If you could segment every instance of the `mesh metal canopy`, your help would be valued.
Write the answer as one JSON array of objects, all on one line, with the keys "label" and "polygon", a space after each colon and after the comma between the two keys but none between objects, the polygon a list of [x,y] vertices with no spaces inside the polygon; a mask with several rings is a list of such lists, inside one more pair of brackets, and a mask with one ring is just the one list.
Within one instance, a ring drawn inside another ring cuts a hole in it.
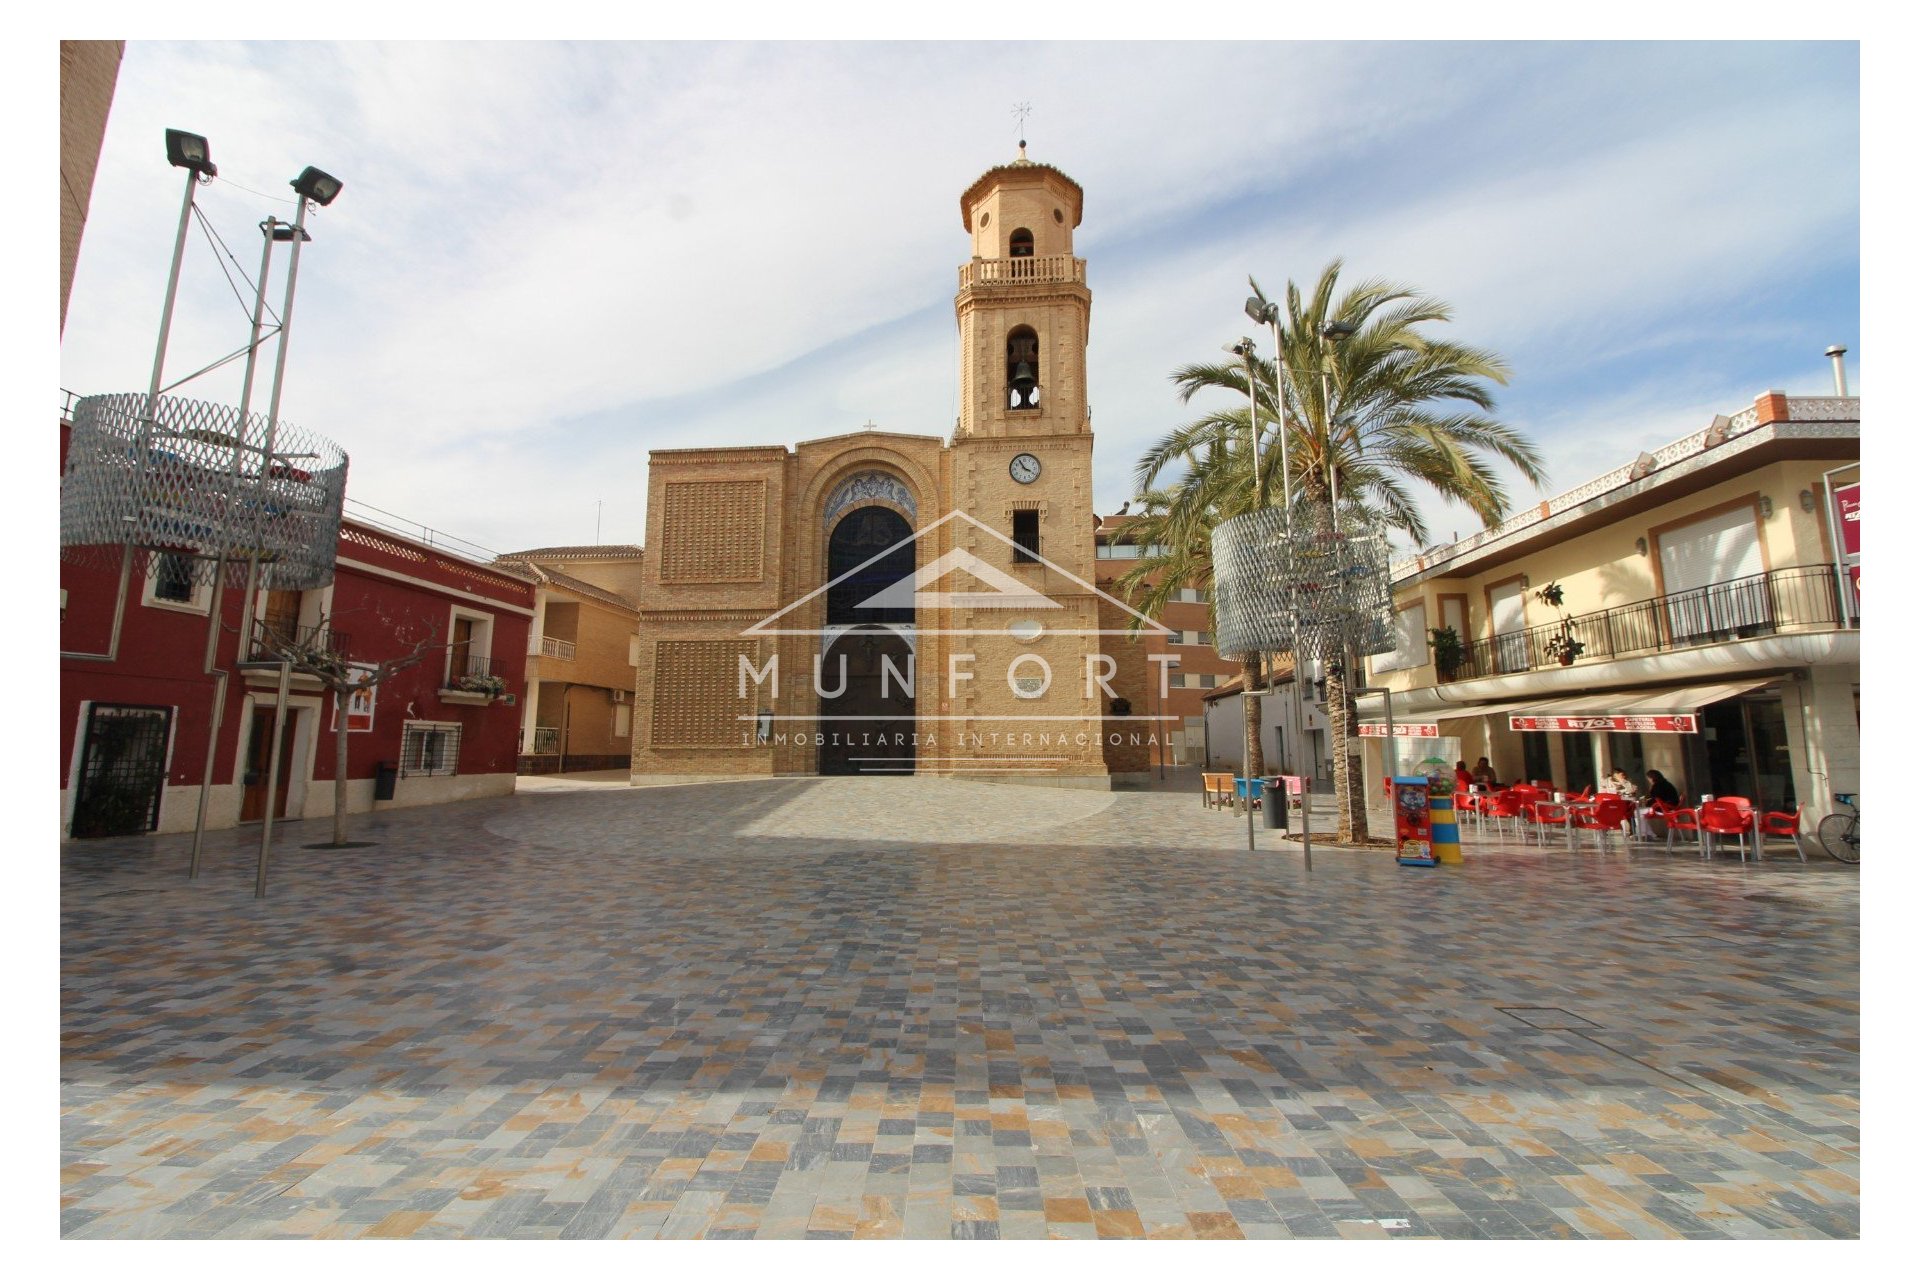
[{"label": "mesh metal canopy", "polygon": [[[266,586],[282,589],[310,589],[332,581],[347,474],[348,456],[329,440],[281,421],[271,431],[265,415],[249,414],[243,423],[237,408],[171,397],[157,397],[152,421],[147,421],[145,393],[90,396],[76,402],[61,495],[60,544],[67,559],[117,561],[124,546],[184,554],[168,557],[174,573],[186,562],[197,581],[210,582],[220,555],[237,568],[257,553]],[[161,557],[148,555],[150,568]]]},{"label": "mesh metal canopy", "polygon": [[1329,653],[1348,646],[1365,655],[1394,648],[1387,539],[1372,529],[1340,528],[1326,512],[1297,512],[1290,535],[1282,509],[1264,508],[1221,522],[1212,533],[1215,613],[1215,647],[1222,656],[1261,652]]}]

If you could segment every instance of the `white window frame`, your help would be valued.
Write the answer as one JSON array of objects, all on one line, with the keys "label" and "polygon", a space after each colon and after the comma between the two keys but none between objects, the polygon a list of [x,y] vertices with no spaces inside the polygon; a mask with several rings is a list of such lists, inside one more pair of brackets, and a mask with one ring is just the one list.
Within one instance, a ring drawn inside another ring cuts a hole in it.
[{"label": "white window frame", "polygon": [[[176,601],[158,597],[155,592],[160,576],[156,565],[143,574],[142,605],[156,609],[205,615],[210,611],[211,584],[194,578],[188,600]],[[154,550],[148,554],[155,557],[177,556],[192,560],[196,559],[191,553]]]},{"label": "white window frame", "polygon": [[[403,722],[399,766],[399,777],[457,776],[462,732],[460,722],[407,720]],[[428,734],[442,734],[433,767],[426,767],[423,756]]]},{"label": "white window frame", "polygon": [[456,675],[453,670],[454,653],[453,638],[457,621],[464,618],[475,623],[469,643],[468,658],[480,657],[488,659],[490,669],[496,617],[490,613],[456,604],[450,607],[445,635],[445,653],[443,661],[443,688],[455,688],[464,671]]}]

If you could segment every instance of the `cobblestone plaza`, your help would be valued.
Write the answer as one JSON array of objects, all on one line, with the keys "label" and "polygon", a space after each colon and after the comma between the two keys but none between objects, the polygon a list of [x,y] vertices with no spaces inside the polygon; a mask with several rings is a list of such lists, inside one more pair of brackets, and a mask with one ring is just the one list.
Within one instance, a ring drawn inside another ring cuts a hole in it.
[{"label": "cobblestone plaza", "polygon": [[281,826],[270,897],[251,897],[255,829],[214,833],[208,873],[188,883],[184,837],[94,841],[62,849],[62,1232],[71,1237],[691,1237],[728,1238],[1853,1237],[1858,1228],[1858,871],[1775,852],[1760,864],[1679,854],[1473,846],[1463,867],[1400,869],[1386,855],[1317,850],[1312,872],[1269,831],[1249,854],[1240,820],[1202,810],[1197,792],[1101,793],[934,779],[819,778],[523,795],[356,818],[358,849],[324,850],[325,822]]}]

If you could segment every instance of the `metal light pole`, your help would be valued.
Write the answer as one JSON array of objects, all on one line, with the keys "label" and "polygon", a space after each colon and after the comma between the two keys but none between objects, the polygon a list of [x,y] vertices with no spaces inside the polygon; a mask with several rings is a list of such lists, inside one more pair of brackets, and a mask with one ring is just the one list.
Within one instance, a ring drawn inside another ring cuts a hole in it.
[{"label": "metal light pole", "polygon": [[[197,878],[200,862],[219,737],[228,687],[227,671],[214,669],[222,612],[227,544],[224,539],[216,565],[203,669],[216,677],[216,689],[212,703],[205,763],[189,863],[189,879]],[[263,244],[234,441],[230,478],[237,483],[260,346],[265,296],[274,244],[292,229],[271,216],[261,224]],[[247,581],[242,596],[240,645],[244,645],[257,573],[257,549],[249,553]],[[263,459],[263,469],[272,459]]]},{"label": "metal light pole", "polygon": [[[136,467],[136,494],[142,489],[149,462],[163,371],[196,186],[202,179],[217,176],[217,167],[212,163],[206,138],[170,128],[164,131],[169,164],[188,170],[170,265],[150,382],[141,418]],[[124,622],[126,598],[131,577],[134,543],[131,539],[124,546],[109,642],[105,655],[76,655],[116,661],[118,645]]]},{"label": "metal light pole", "polygon": [[[1282,454],[1283,512],[1288,542],[1291,550],[1293,509],[1290,473],[1290,447],[1286,419],[1286,392],[1289,383],[1281,332],[1279,306],[1250,296],[1245,303],[1245,312],[1254,322],[1267,324],[1273,332],[1276,354],[1276,385],[1275,394],[1279,443]],[[1306,706],[1303,685],[1304,676],[1298,644],[1298,603],[1294,606],[1293,698],[1295,714],[1294,764],[1297,769],[1304,754]],[[1312,780],[1310,771],[1302,771],[1302,844],[1305,869],[1311,871],[1311,836],[1310,803]]]},{"label": "metal light pole", "polygon": [[[292,226],[292,248],[281,318],[260,475],[262,489],[273,465],[275,444],[301,248],[308,238],[303,228],[309,201],[324,207],[338,195],[343,185],[333,177],[309,165],[289,184],[297,193],[296,217]],[[255,891],[256,898],[265,897],[267,872],[281,749],[284,738],[290,668],[283,657],[270,748],[266,817],[262,830]]]}]

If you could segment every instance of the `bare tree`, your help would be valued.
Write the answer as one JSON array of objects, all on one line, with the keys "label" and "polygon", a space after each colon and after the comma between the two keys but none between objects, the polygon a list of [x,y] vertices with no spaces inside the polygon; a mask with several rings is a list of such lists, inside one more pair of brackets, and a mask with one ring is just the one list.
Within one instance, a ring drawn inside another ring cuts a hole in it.
[{"label": "bare tree", "polygon": [[259,650],[287,663],[293,671],[312,677],[333,695],[335,762],[333,832],[332,846],[346,845],[348,729],[348,707],[354,693],[373,689],[400,672],[413,667],[444,646],[436,643],[437,634],[429,628],[416,640],[407,635],[410,629],[403,625],[394,635],[399,644],[410,645],[404,652],[380,662],[354,662],[349,635],[335,630],[324,614],[314,626],[283,630],[271,622],[256,623]]}]

